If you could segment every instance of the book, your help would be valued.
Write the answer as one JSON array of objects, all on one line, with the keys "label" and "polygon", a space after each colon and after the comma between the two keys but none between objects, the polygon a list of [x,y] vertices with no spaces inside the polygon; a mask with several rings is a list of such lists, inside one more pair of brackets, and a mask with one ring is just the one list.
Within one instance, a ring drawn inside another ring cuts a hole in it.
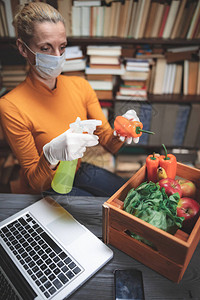
[{"label": "book", "polygon": [[179,105],[176,121],[175,127],[173,135],[172,144],[174,146],[182,146],[184,140],[186,128],[187,127],[190,110],[190,105],[181,105],[183,104]]},{"label": "book", "polygon": [[122,66],[121,64],[120,68],[92,68],[88,66],[86,66],[85,73],[88,74],[108,74],[119,75],[123,75],[125,71],[123,64]]},{"label": "book", "polygon": [[130,66],[141,67],[149,67],[151,61],[148,59],[142,59],[134,58],[124,57],[125,64]]},{"label": "book", "polygon": [[110,23],[108,35],[109,37],[113,36],[113,35],[115,28],[115,18],[117,13],[118,3],[119,2],[112,2],[111,8]]},{"label": "book", "polygon": [[164,114],[162,122],[162,125],[160,129],[161,131],[161,144],[165,144],[166,148],[167,147],[173,146],[173,142],[172,144],[174,132],[175,128],[179,105],[177,104],[165,104]]},{"label": "book", "polygon": [[180,4],[180,0],[172,0],[169,11],[166,22],[162,36],[164,38],[169,38],[171,34],[172,29],[174,24],[178,9]]},{"label": "book", "polygon": [[195,50],[190,50],[192,51],[187,51],[173,52],[167,51],[165,55],[165,57],[167,61],[167,63],[182,62],[180,61],[188,60],[192,60],[194,55],[196,54],[197,57],[197,51]]},{"label": "book", "polygon": [[197,89],[197,82],[198,74],[199,62],[197,61],[189,61],[189,68],[188,73],[189,71],[188,78],[188,93],[186,94],[191,95],[196,95]]},{"label": "book", "polygon": [[[148,103],[142,103],[140,109],[140,111],[139,118],[143,125],[143,129],[146,130],[150,130],[152,114],[152,105]],[[141,137],[140,136],[139,144],[146,145],[148,144],[149,136],[149,134],[147,134],[143,133]]]},{"label": "book", "polygon": [[154,1],[152,1],[150,5],[149,11],[148,12],[147,21],[145,26],[144,35],[145,38],[149,38],[151,36],[151,32],[153,27],[153,24],[155,20],[155,17],[156,11],[158,7],[158,3]]},{"label": "book", "polygon": [[78,59],[83,58],[83,52],[81,48],[79,47],[81,46],[67,46],[65,54],[65,59],[67,60],[74,59]]},{"label": "book", "polygon": [[127,37],[133,37],[134,28],[135,24],[136,15],[138,2],[134,1],[133,4],[131,15],[130,24],[129,23],[128,33]]},{"label": "book", "polygon": [[[73,3],[73,5],[78,7],[89,6],[101,6],[101,1],[99,0],[91,0],[87,1],[81,0],[82,1],[74,0]],[[66,1],[69,2],[71,1]]]},{"label": "book", "polygon": [[186,37],[187,39],[191,39],[193,36],[194,31],[200,17],[200,1],[198,1],[197,6],[195,10],[194,14],[191,20],[191,21]]},{"label": "book", "polygon": [[196,1],[192,2],[188,1],[185,9],[187,14],[185,15],[187,16],[184,20],[182,25],[183,25],[180,32],[178,37],[181,38],[186,38],[187,34],[188,31],[194,14],[196,9],[197,3]]},{"label": "book", "polygon": [[103,32],[103,36],[106,37],[109,35],[110,22],[111,10],[111,6],[106,6],[105,8],[104,17]]},{"label": "book", "polygon": [[137,72],[129,71],[125,71],[121,76],[122,80],[147,80],[149,75],[149,72]]},{"label": "book", "polygon": [[170,64],[166,64],[164,72],[164,76],[162,86],[162,94],[166,94],[167,92],[167,85],[169,74]]},{"label": "book", "polygon": [[133,86],[122,86],[122,84],[119,88],[119,94],[124,95],[138,96],[142,96],[146,97],[147,96],[146,87],[141,88],[137,88]]},{"label": "book", "polygon": [[104,64],[115,65],[119,65],[119,57],[117,56],[106,56],[94,55],[90,55],[89,60],[90,60],[90,64],[101,64],[106,65]]},{"label": "book", "polygon": [[162,94],[162,89],[164,77],[166,64],[166,59],[162,58],[158,58],[156,64],[155,77],[153,90],[153,94]]},{"label": "book", "polygon": [[5,4],[3,1],[0,1],[0,12],[1,30],[0,32],[2,37],[4,37],[9,36],[8,25],[6,13],[6,9]]},{"label": "book", "polygon": [[66,34],[67,36],[71,36],[72,34],[72,28],[71,24],[72,22],[71,17],[72,17],[71,13],[72,9],[72,2],[70,1],[57,0],[57,8],[60,13],[61,13],[65,20],[65,24]]},{"label": "book", "polygon": [[190,51],[197,52],[199,50],[199,46],[184,46],[180,47],[171,48],[167,51],[174,53],[186,52]]},{"label": "book", "polygon": [[150,131],[154,132],[156,134],[152,135],[149,135],[148,144],[150,146],[159,146],[159,148],[161,144],[161,140],[163,121],[165,108],[165,104],[161,103],[153,103],[152,106],[152,114],[150,127]]},{"label": "book", "polygon": [[121,56],[122,47],[120,46],[108,46],[110,45],[104,46],[97,46],[89,45],[88,47],[87,45],[86,54],[89,55],[94,55],[111,56]]},{"label": "book", "polygon": [[72,6],[72,35],[75,36],[81,36],[81,7]]},{"label": "book", "polygon": [[69,76],[77,76],[81,77],[85,79],[86,75],[85,77],[85,73],[84,70],[79,70],[81,71],[77,70],[79,71],[74,71],[62,72],[62,75]]},{"label": "book", "polygon": [[104,6],[101,6],[97,7],[97,13],[96,28],[96,36],[103,36],[103,28],[104,20],[105,8]]},{"label": "book", "polygon": [[147,97],[143,96],[139,96],[127,95],[122,95],[117,92],[116,97],[115,95],[115,100],[124,101],[137,101],[135,102],[140,101],[147,101]]},{"label": "book", "polygon": [[90,36],[96,36],[97,30],[97,19],[98,11],[98,7],[94,6],[95,7],[91,7],[90,16]]},{"label": "book", "polygon": [[200,15],[199,17],[196,24],[195,25],[194,31],[193,31],[192,35],[192,39],[196,39],[200,38]]},{"label": "book", "polygon": [[149,67],[141,66],[137,66],[126,64],[125,69],[126,67],[126,71],[130,71],[137,72],[137,71],[142,72],[149,72]]},{"label": "book", "polygon": [[127,9],[126,20],[123,32],[122,33],[121,37],[128,37],[130,24],[131,20],[131,17],[132,19],[134,13],[133,10],[134,1],[128,0],[126,0],[125,5],[127,5],[128,8]]},{"label": "book", "polygon": [[183,143],[183,147],[190,148],[195,146],[197,138],[199,135],[199,126],[197,126],[197,120],[199,120],[200,112],[200,105],[198,104],[191,104],[191,109],[187,126]]},{"label": "book", "polygon": [[69,60],[65,61],[65,62],[62,68],[62,72],[76,71],[85,70],[86,66],[86,60],[84,57],[83,59],[79,59]]},{"label": "book", "polygon": [[188,86],[189,70],[189,61],[187,60],[184,61],[184,65],[183,80],[183,93],[184,95],[188,95]]},{"label": "book", "polygon": [[150,33],[150,37],[154,38],[158,37],[159,30],[161,25],[162,20],[165,6],[164,3],[157,3],[158,7],[156,9],[157,13],[156,14],[156,18],[154,18],[154,20],[151,32]]},{"label": "book", "polygon": [[120,63],[116,64],[94,64],[90,63],[89,67],[92,69],[114,69],[112,70],[117,69],[121,69],[122,65]]},{"label": "book", "polygon": [[9,0],[3,0],[5,7],[6,20],[8,32],[8,36],[11,37],[15,37],[15,31],[13,26],[10,20],[14,19],[13,18],[12,7],[11,2],[13,1]]},{"label": "book", "polygon": [[170,38],[172,39],[176,38],[179,26],[180,26],[182,15],[183,17],[183,14],[187,0],[182,0],[180,4],[180,5],[177,15],[174,25],[171,32]]},{"label": "book", "polygon": [[147,89],[148,93],[153,94],[153,91],[155,79],[156,65],[154,64],[150,70],[148,84]]},{"label": "book", "polygon": [[133,29],[131,37],[136,38],[136,31],[138,34],[139,26],[139,18],[141,18],[141,7],[144,5],[143,0],[138,0],[137,9],[136,8],[135,19]]},{"label": "book", "polygon": [[198,66],[198,70],[197,83],[197,90],[196,94],[199,95],[200,95],[200,60]]},{"label": "book", "polygon": [[102,81],[103,80],[108,81],[112,81],[113,79],[113,75],[107,74],[87,74],[86,76],[87,80],[98,80]]},{"label": "book", "polygon": [[115,14],[113,26],[112,32],[112,36],[116,37],[117,35],[118,37],[118,29],[121,25],[120,15],[121,7],[122,6],[121,2],[116,2]]},{"label": "book", "polygon": [[88,80],[88,81],[94,90],[112,90],[113,88],[113,83],[112,81],[98,80]]},{"label": "book", "polygon": [[135,86],[140,86],[138,87],[142,88],[146,86],[146,81],[142,81],[132,80],[123,80],[123,84],[125,85],[132,86],[130,85]]},{"label": "book", "polygon": [[90,7],[88,6],[82,6],[81,9],[81,36],[90,36]]},{"label": "book", "polygon": [[113,94],[112,90],[95,90],[95,92],[97,96],[97,98],[101,100],[101,99],[103,100],[107,100],[105,99],[109,100],[112,100],[113,98]]},{"label": "book", "polygon": [[168,94],[173,94],[175,80],[176,70],[176,64],[171,64],[171,78],[169,78],[168,90]]},{"label": "book", "polygon": [[183,73],[183,66],[178,64],[176,66],[176,72],[175,76],[174,85],[173,94],[180,94],[181,92],[182,79]]},{"label": "book", "polygon": [[147,18],[151,2],[151,0],[145,0],[144,2],[143,0],[143,5],[141,7],[140,16],[138,20],[139,24],[138,28],[138,32],[136,29],[136,38],[142,38],[144,35],[145,27],[147,22]]},{"label": "book", "polygon": [[163,36],[164,29],[166,24],[170,8],[170,6],[167,2],[165,5],[165,6],[162,20],[160,28],[158,35],[159,38],[162,38]]},{"label": "book", "polygon": [[[119,14],[120,23],[118,27],[118,29],[117,36],[121,37],[125,37],[125,29],[126,25],[128,22],[127,17],[128,19],[128,13],[130,16],[130,11],[128,10],[132,8],[129,7],[130,3],[134,3],[132,2],[134,1],[126,0],[125,3],[122,4],[120,8],[120,16]],[[129,16],[129,20],[130,22],[130,18]]]},{"label": "book", "polygon": [[26,76],[26,74],[22,75],[6,75],[6,76],[4,75],[2,79],[2,83],[5,84],[7,82],[21,82],[25,80]]}]

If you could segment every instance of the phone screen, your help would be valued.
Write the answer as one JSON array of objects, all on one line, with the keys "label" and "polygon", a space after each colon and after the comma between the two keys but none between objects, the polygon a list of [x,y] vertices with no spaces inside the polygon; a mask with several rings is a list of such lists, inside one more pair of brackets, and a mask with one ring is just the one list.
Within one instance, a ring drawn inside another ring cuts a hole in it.
[{"label": "phone screen", "polygon": [[140,270],[132,269],[128,269],[126,270],[115,270],[114,274],[115,282],[115,300],[145,300],[144,295],[143,282],[142,273]]}]

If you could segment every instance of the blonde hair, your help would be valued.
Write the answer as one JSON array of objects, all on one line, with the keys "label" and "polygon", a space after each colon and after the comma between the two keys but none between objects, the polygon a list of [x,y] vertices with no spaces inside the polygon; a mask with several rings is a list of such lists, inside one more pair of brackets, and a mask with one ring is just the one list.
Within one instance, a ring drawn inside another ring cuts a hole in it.
[{"label": "blonde hair", "polygon": [[28,42],[34,35],[34,23],[39,22],[51,22],[56,23],[60,21],[64,23],[65,25],[65,21],[61,14],[53,7],[51,5],[41,2],[29,2],[19,6],[18,11],[17,11],[13,20],[13,26],[15,27],[17,38],[21,38],[24,42],[28,43]]}]

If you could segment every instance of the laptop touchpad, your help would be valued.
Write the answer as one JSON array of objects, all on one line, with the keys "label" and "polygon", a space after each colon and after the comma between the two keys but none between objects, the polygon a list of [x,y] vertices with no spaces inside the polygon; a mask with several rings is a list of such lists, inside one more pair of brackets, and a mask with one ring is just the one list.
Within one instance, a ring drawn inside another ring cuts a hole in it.
[{"label": "laptop touchpad", "polygon": [[66,245],[70,244],[71,243],[75,240],[81,235],[86,232],[86,229],[79,223],[70,215],[64,213],[63,215],[62,215],[54,221],[48,224],[47,227],[55,236],[56,237]]}]

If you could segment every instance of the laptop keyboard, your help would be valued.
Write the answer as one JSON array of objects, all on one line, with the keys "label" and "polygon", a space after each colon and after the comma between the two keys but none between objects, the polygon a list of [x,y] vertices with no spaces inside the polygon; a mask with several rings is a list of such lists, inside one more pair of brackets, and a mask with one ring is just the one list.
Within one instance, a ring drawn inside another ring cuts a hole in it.
[{"label": "laptop keyboard", "polygon": [[72,280],[80,274],[83,269],[77,262],[50,237],[38,223],[34,217],[29,214],[27,214],[0,229],[0,235],[17,259],[23,267],[26,272],[32,279],[47,299],[49,298],[65,286]]}]

